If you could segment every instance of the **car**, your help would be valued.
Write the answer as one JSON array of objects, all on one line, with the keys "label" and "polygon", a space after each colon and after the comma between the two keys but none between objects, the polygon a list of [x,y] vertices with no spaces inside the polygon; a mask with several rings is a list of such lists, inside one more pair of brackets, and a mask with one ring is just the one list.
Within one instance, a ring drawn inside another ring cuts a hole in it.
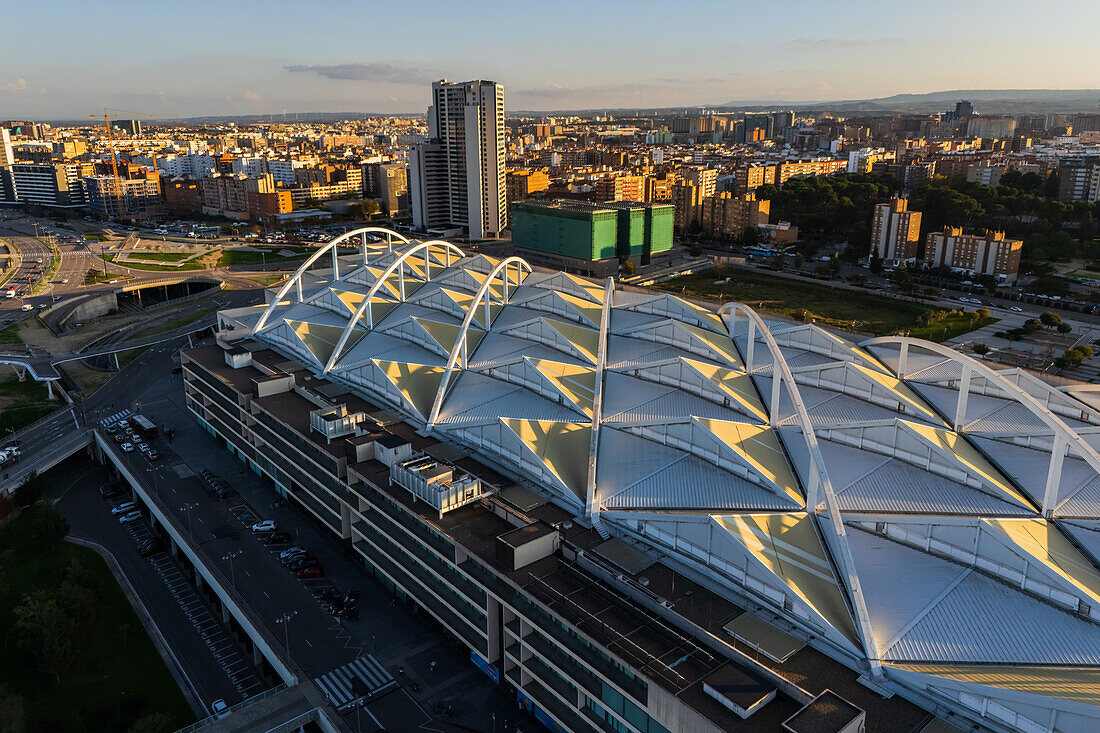
[{"label": "car", "polygon": [[37,309],[44,309],[48,307],[48,304],[46,303],[39,303],[37,307],[39,308]]},{"label": "car", "polygon": [[302,547],[294,547],[284,550],[278,554],[278,561],[285,565],[289,565],[301,556],[306,555],[306,548]]},{"label": "car", "polygon": [[319,561],[315,558],[308,555],[304,555],[290,563],[287,567],[292,571],[297,571],[303,568],[319,564]]},{"label": "car", "polygon": [[112,279],[108,281],[108,284],[115,284],[119,281],[116,279]]},{"label": "car", "polygon": [[277,531],[267,535],[262,541],[267,545],[286,544],[292,539],[291,533],[284,531]]},{"label": "car", "polygon": [[130,442],[123,442],[120,446],[121,450],[126,453],[132,452],[134,449],[134,445]]},{"label": "car", "polygon": [[254,523],[251,527],[251,531],[254,533],[269,533],[277,530],[277,523],[273,520],[265,520]]},{"label": "car", "polygon": [[30,304],[24,304],[21,308],[21,310],[25,312],[33,310],[34,306]]},{"label": "car", "polygon": [[134,502],[128,501],[119,504],[111,509],[111,514],[116,516],[126,514],[136,509]]},{"label": "car", "polygon": [[116,431],[113,437],[116,444],[121,444],[126,441],[126,436],[122,433]]},{"label": "car", "polygon": [[300,579],[316,579],[324,577],[324,571],[321,565],[311,565],[297,570],[295,574]]},{"label": "car", "polygon": [[224,699],[219,699],[211,703],[211,715],[217,719],[223,719],[229,715],[229,707]]},{"label": "car", "polygon": [[118,432],[118,428],[114,425],[109,425],[105,427],[105,431],[110,435],[115,436]]},{"label": "car", "polygon": [[142,516],[139,510],[134,510],[129,513],[123,515],[119,517],[120,524],[127,524],[136,521],[140,520]]},{"label": "car", "polygon": [[160,457],[159,453],[154,449],[149,449],[143,452],[148,461],[158,461]]},{"label": "car", "polygon": [[1023,312],[1023,309],[1017,306],[1011,306],[1010,309],[1013,312]]},{"label": "car", "polygon": [[147,443],[143,442],[137,443],[137,447],[140,452],[145,453],[149,451],[151,447]]}]

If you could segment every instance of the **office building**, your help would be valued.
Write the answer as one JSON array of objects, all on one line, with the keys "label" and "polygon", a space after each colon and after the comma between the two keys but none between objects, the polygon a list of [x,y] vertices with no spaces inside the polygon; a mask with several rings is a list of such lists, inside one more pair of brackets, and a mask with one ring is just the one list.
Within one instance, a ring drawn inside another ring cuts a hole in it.
[{"label": "office building", "polygon": [[138,120],[115,120],[110,124],[115,128],[135,138],[142,136],[142,123]]},{"label": "office building", "polygon": [[[289,502],[340,538],[386,588],[452,634],[476,666],[550,727],[578,732],[840,730],[906,731],[923,730],[935,715],[961,729],[1087,733],[1100,727],[1095,678],[1100,665],[1100,575],[1095,560],[1100,464],[1084,438],[1100,421],[1096,408],[1022,370],[997,371],[946,346],[898,336],[861,345],[812,324],[770,324],[742,305],[711,311],[665,293],[631,290],[415,243],[394,253],[381,246],[339,272],[311,270],[299,299],[296,274],[263,304],[218,313],[218,346],[185,351],[181,358],[186,405],[203,426]],[[821,727],[822,704],[843,718]],[[409,288],[389,289],[399,271]]]},{"label": "office building", "polygon": [[523,255],[538,263],[574,272],[602,276],[615,274],[621,262],[630,259],[637,264],[648,264],[653,256],[671,250],[673,230],[673,206],[632,202],[609,202],[594,204],[578,201],[556,201],[524,201],[512,207],[512,243]]},{"label": "office building", "polygon": [[404,164],[383,164],[377,167],[377,180],[378,192],[376,197],[381,200],[383,213],[392,218],[399,218],[408,216],[410,211],[409,194],[408,169]]},{"label": "office building", "polygon": [[744,143],[759,142],[770,139],[774,136],[774,120],[771,114],[746,114],[744,120],[743,133],[743,137],[736,142]]},{"label": "office building", "polygon": [[435,82],[432,87],[433,103],[428,112],[429,140],[416,146],[410,153],[409,186],[414,228],[423,231],[462,227],[475,239],[494,238],[507,227],[507,196],[505,178],[504,92],[502,85],[489,81],[480,80],[461,83]]},{"label": "office building", "polygon": [[875,205],[872,232],[871,252],[875,253],[885,263],[892,265],[915,260],[919,254],[920,242],[921,212],[908,210],[908,199],[903,197],[894,197],[889,202]]},{"label": "office building", "polygon": [[5,128],[0,128],[0,168],[7,168],[15,163],[15,157],[13,147],[11,141],[9,130]]},{"label": "office building", "polygon": [[78,208],[84,205],[84,197],[81,179],[81,166],[74,164],[51,164],[17,163],[8,167],[5,171],[16,201],[20,203],[55,208]]},{"label": "office building", "polygon": [[1078,114],[1073,116],[1071,120],[1072,133],[1075,135],[1085,132],[1095,132],[1100,131],[1100,114],[1093,113],[1091,114]]},{"label": "office building", "polygon": [[1017,279],[1022,249],[1022,240],[1006,239],[1003,232],[988,232],[982,235],[968,235],[963,233],[961,228],[950,227],[941,232],[932,232],[927,235],[922,262],[929,267],[946,266],[957,272],[973,276],[978,275],[992,276],[999,282],[1013,283]]}]

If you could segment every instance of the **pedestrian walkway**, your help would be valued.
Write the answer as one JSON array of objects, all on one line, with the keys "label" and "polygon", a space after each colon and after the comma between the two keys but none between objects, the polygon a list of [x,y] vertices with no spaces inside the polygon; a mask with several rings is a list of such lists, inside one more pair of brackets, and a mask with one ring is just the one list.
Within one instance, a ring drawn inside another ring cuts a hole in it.
[{"label": "pedestrian walkway", "polygon": [[393,678],[374,657],[367,654],[326,674],[314,679],[315,684],[334,706],[342,712],[358,703],[377,696],[382,693],[396,688],[397,684]]}]

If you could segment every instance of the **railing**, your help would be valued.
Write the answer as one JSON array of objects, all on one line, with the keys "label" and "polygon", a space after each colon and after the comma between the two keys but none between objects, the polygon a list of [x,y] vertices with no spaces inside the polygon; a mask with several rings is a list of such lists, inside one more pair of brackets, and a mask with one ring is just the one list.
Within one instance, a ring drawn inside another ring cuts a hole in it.
[{"label": "railing", "polygon": [[17,472],[10,474],[4,478],[0,484],[4,486],[1,492],[8,492],[25,477],[36,471],[41,464],[48,462],[62,454],[71,454],[80,449],[85,444],[91,442],[91,431],[85,428],[71,435],[69,439],[54,450],[44,455],[39,455],[20,463]]},{"label": "railing", "polygon": [[249,698],[227,709],[216,715],[211,715],[197,721],[175,732],[178,733],[191,733],[200,729],[209,723],[217,719],[221,719],[234,712],[242,709],[272,696],[288,688],[284,682],[276,686]]}]

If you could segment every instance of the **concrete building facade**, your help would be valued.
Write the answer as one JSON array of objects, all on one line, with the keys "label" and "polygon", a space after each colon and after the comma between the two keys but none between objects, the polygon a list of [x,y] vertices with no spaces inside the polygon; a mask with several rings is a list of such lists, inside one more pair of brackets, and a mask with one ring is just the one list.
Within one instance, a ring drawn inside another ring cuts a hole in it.
[{"label": "concrete building facade", "polygon": [[871,250],[885,263],[892,265],[915,260],[919,256],[920,239],[921,213],[908,210],[908,199],[903,197],[894,197],[889,202],[876,205],[872,225],[872,235]]}]

